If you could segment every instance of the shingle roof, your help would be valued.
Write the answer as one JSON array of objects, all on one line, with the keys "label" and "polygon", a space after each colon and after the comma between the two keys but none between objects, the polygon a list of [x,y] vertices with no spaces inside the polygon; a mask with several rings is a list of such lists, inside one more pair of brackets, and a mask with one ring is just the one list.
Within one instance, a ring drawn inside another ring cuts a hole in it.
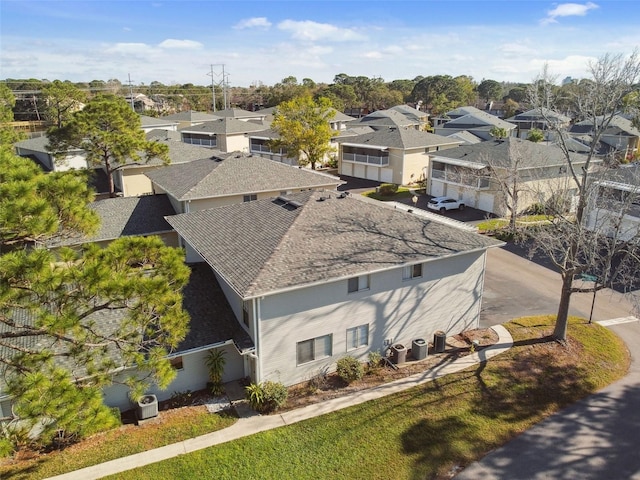
[{"label": "shingle roof", "polygon": [[555,119],[561,122],[566,123],[570,122],[571,118],[565,115],[558,113],[546,108],[537,108],[524,112],[520,113],[510,118],[506,119],[509,122],[515,122],[522,121],[526,122],[531,121],[541,121],[546,117],[550,119]]},{"label": "shingle roof", "polygon": [[88,206],[99,215],[101,222],[99,230],[95,235],[87,237],[79,235],[68,237],[55,237],[46,242],[48,247],[54,247],[66,245],[75,245],[83,243],[113,240],[123,236],[136,236],[149,235],[167,232],[173,230],[163,217],[176,213],[166,195],[148,195],[139,197],[124,197],[110,198],[96,201]]},{"label": "shingle roof", "polygon": [[239,134],[264,130],[268,128],[266,125],[252,122],[244,121],[228,117],[206,122],[196,125],[184,127],[180,129],[180,132],[187,133],[202,133],[225,134]]},{"label": "shingle roof", "polygon": [[467,128],[473,128],[477,126],[494,126],[500,128],[504,128],[507,130],[515,129],[517,126],[488,113],[478,110],[478,112],[461,116],[447,122],[440,127],[443,128],[459,128],[459,126],[463,126]]},{"label": "shingle roof", "polygon": [[385,127],[393,126],[400,127],[404,127],[420,125],[420,121],[415,119],[411,119],[399,112],[394,110],[380,110],[371,113],[351,123],[352,126],[361,125],[367,125]]},{"label": "shingle roof", "polygon": [[159,118],[166,120],[184,121],[195,122],[201,122],[214,120],[221,117],[216,116],[216,115],[200,112],[189,110],[191,111],[185,111],[174,114],[161,117]]},{"label": "shingle roof", "polygon": [[[163,137],[151,138],[147,137],[148,140],[153,140],[168,146],[168,154],[171,164],[177,164],[191,162],[198,159],[209,158],[212,156],[212,149],[205,147],[186,143],[172,139],[171,135]],[[127,166],[126,168],[135,168],[141,166],[146,166],[153,165],[159,166],[163,165],[162,160],[156,157],[151,159],[147,162],[142,162]]]},{"label": "shingle roof", "polygon": [[268,294],[284,289],[293,288],[364,274],[383,269],[398,267],[409,262],[420,262],[499,245],[495,240],[376,203],[363,201],[349,196],[340,199],[335,192],[331,194],[307,191],[287,196],[288,202],[279,198],[261,200],[182,214],[166,218],[176,231],[245,299]]},{"label": "shingle roof", "polygon": [[176,131],[172,131],[161,129],[154,129],[147,132],[146,135],[146,140],[171,140],[181,142],[181,136],[180,132]]},{"label": "shingle roof", "polygon": [[165,118],[157,118],[144,115],[140,115],[140,119],[141,121],[142,127],[158,126],[163,125],[177,125],[178,123],[177,121],[167,120],[166,116]]},{"label": "shingle roof", "polygon": [[466,130],[461,130],[446,136],[454,139],[461,140],[465,144],[475,144],[483,141],[482,139],[470,132]]},{"label": "shingle roof", "polygon": [[[526,159],[527,167],[538,167],[558,165],[564,165],[566,161],[564,154],[556,144],[536,143],[513,137],[509,137],[503,140],[486,141],[470,145],[463,145],[453,148],[439,151],[435,154],[435,158],[450,158],[488,165],[490,162],[495,166],[509,167],[513,162],[520,161],[523,166],[522,159]],[[584,162],[587,158],[579,154],[571,154],[572,160],[577,163]]]},{"label": "shingle roof", "polygon": [[219,110],[214,113],[217,117],[226,118],[233,118],[237,119],[248,118],[264,117],[266,114],[260,111],[256,112],[251,112],[243,109],[237,108],[227,108],[229,109]]},{"label": "shingle roof", "polygon": [[257,156],[234,152],[222,160],[212,159],[200,160],[181,165],[171,165],[146,173],[153,182],[179,201],[252,193],[266,192],[279,190],[320,188],[343,183],[339,178],[323,173],[291,166]]},{"label": "shingle roof", "polygon": [[458,145],[461,141],[423,131],[413,129],[397,128],[385,128],[373,132],[357,136],[351,136],[337,137],[336,141],[340,143],[345,143],[405,149],[427,147],[431,146]]},{"label": "shingle roof", "polygon": [[[623,134],[631,136],[640,136],[640,130],[633,126],[633,123],[628,119],[621,115],[614,115],[611,119],[609,127],[606,131],[606,133],[610,134],[617,130]],[[584,120],[573,125],[570,130],[571,133],[592,133],[593,120]],[[601,116],[595,121],[602,122],[603,117]]]},{"label": "shingle roof", "polygon": [[418,110],[408,105],[397,105],[388,109],[392,111],[396,111],[400,113],[406,117],[412,120],[422,122],[424,118],[428,118],[429,114],[426,112]]},{"label": "shingle roof", "polygon": [[49,153],[46,147],[49,143],[48,137],[43,135],[43,136],[32,138],[15,143],[15,146],[27,149],[38,152]]}]

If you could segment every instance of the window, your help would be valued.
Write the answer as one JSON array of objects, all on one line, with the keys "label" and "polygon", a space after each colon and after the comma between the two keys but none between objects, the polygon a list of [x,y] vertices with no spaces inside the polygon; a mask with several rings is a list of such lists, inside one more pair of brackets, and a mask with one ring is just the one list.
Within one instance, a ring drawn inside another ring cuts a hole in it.
[{"label": "window", "polygon": [[359,348],[360,347],[368,345],[369,331],[369,325],[365,324],[356,327],[347,329],[347,351]]},{"label": "window", "polygon": [[416,265],[411,265],[403,267],[403,279],[406,280],[416,278],[418,278],[422,276],[422,264],[414,264]]},{"label": "window", "polygon": [[297,343],[297,365],[301,365],[316,360],[332,356],[332,335],[330,334],[324,336],[318,337],[300,342]]},{"label": "window", "polygon": [[182,356],[176,356],[178,357],[173,357],[169,359],[171,366],[176,370],[183,370],[183,360]]},{"label": "window", "polygon": [[363,276],[355,277],[348,279],[348,293],[352,293],[355,292],[369,289],[369,278],[368,274]]},{"label": "window", "polygon": [[250,194],[248,195],[244,195],[243,198],[243,202],[257,201],[257,194]]}]

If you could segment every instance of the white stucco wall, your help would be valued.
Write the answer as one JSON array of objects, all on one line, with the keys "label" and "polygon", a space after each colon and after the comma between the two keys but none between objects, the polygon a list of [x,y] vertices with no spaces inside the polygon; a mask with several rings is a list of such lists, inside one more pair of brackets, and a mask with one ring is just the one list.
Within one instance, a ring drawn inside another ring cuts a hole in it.
[{"label": "white stucco wall", "polygon": [[[266,297],[260,299],[260,331],[259,348],[262,370],[261,380],[275,380],[290,385],[307,380],[322,369],[334,370],[336,361],[349,353],[365,361],[369,351],[376,350],[385,353],[385,340],[403,344],[410,349],[413,338],[432,340],[434,331],[443,330],[452,335],[478,326],[484,270],[484,253],[473,253],[425,263],[422,278],[402,280],[402,268],[371,274],[369,290],[347,294],[347,280],[340,281]],[[328,334],[333,334],[333,357],[296,366],[296,343]],[[351,352],[346,351],[346,329],[369,323],[369,345]]]}]

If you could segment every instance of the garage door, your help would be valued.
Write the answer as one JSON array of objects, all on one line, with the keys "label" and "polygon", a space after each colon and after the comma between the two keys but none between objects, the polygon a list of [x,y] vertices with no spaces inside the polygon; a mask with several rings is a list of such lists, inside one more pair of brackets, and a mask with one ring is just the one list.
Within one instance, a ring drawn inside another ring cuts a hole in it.
[{"label": "garage door", "polygon": [[435,197],[444,195],[444,186],[442,182],[436,180],[432,180],[431,183],[431,188],[429,194]]},{"label": "garage door", "polygon": [[392,183],[393,181],[393,170],[388,168],[384,168],[380,169],[380,180],[381,182]]},{"label": "garage door", "polygon": [[354,165],[353,176],[357,178],[366,178],[365,175],[365,166],[361,165]]},{"label": "garage door", "polygon": [[478,206],[477,208],[484,211],[493,213],[494,201],[494,197],[492,194],[484,193],[480,193],[478,200]]},{"label": "garage door", "polygon": [[379,180],[379,168],[370,166],[367,167],[366,177],[367,179],[377,181]]},{"label": "garage door", "polygon": [[349,176],[353,176],[353,165],[350,163],[343,163],[342,165],[341,174],[344,175]]}]

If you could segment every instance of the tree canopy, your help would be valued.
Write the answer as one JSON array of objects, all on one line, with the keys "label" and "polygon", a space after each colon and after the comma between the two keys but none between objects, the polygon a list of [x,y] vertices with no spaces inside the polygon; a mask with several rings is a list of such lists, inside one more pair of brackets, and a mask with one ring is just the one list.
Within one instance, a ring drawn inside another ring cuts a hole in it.
[{"label": "tree canopy", "polygon": [[50,150],[55,156],[64,156],[70,149],[75,148],[84,151],[89,166],[104,168],[108,178],[111,197],[116,195],[112,173],[128,165],[146,163],[155,157],[161,159],[165,164],[169,163],[168,150],[167,145],[152,141],[147,141],[141,126],[140,118],[123,99],[112,95],[100,95],[95,97],[80,111],[75,112],[63,127],[51,129],[49,134]]},{"label": "tree canopy", "polygon": [[92,197],[80,172],[72,171],[46,175],[29,160],[15,156],[6,148],[1,148],[0,156],[0,363],[3,373],[0,389],[14,398],[14,410],[20,418],[19,428],[29,430],[36,424],[43,428],[41,439],[47,444],[53,431],[63,431],[69,436],[83,435],[113,425],[114,417],[102,402],[102,388],[117,382],[129,387],[132,399],[136,399],[152,382],[165,388],[175,375],[166,356],[185,337],[188,327],[188,315],[183,311],[181,290],[190,276],[181,251],[164,245],[158,237],[122,237],[104,248],[89,244],[78,250],[63,248],[55,251],[35,246],[33,240],[43,241],[54,235],[64,236],[76,231],[87,233],[96,228],[97,218],[87,206]]},{"label": "tree canopy", "polygon": [[44,96],[45,108],[45,118],[53,123],[57,128],[61,128],[69,119],[73,112],[79,109],[86,100],[87,96],[86,92],[80,89],[71,82],[62,82],[58,80],[54,81],[44,86],[42,90]]},{"label": "tree canopy", "polygon": [[317,164],[333,151],[330,140],[335,134],[331,127],[329,122],[335,115],[335,110],[328,99],[322,97],[315,102],[312,97],[307,95],[280,104],[277,108],[271,128],[278,133],[279,137],[271,143],[277,148],[284,148],[290,155],[294,155],[300,166],[311,164],[311,168],[315,169]]},{"label": "tree canopy", "polygon": [[[615,202],[609,205],[606,221],[599,221],[591,228],[587,228],[587,216],[594,211],[593,202],[599,201],[601,180],[610,176],[612,171],[598,161],[597,147],[604,133],[609,127],[613,119],[624,106],[625,99],[640,79],[640,57],[637,51],[627,57],[607,54],[590,63],[588,67],[590,78],[579,85],[579,95],[573,97],[571,106],[578,118],[590,120],[593,126],[584,165],[577,167],[572,160],[571,141],[566,126],[554,121],[550,116],[558,111],[558,92],[554,79],[545,68],[541,76],[534,82],[529,90],[529,100],[542,117],[547,120],[551,135],[563,152],[569,183],[555,190],[553,197],[555,201],[547,203],[548,213],[553,216],[553,222],[537,231],[532,237],[534,252],[540,252],[549,258],[559,271],[562,279],[562,284],[554,337],[560,340],[566,339],[570,300],[573,293],[614,286],[628,288],[638,281],[640,274],[640,231],[630,239],[622,239],[618,234],[630,204]],[[592,287],[584,287],[579,279],[585,274],[592,275],[598,279]],[[560,103],[566,107],[567,97]]]}]

